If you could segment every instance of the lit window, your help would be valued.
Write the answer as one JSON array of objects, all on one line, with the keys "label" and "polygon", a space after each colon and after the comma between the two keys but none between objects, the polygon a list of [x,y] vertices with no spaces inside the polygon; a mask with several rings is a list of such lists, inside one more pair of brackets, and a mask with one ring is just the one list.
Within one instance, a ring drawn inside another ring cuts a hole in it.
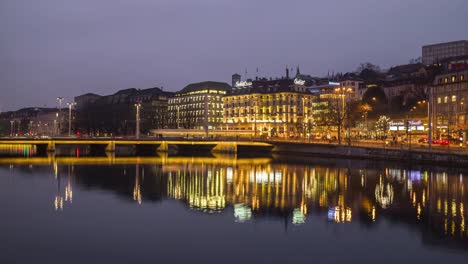
[{"label": "lit window", "polygon": [[456,80],[456,76],[454,75],[452,76],[451,77],[451,82],[455,82]]},{"label": "lit window", "polygon": [[456,95],[452,95],[452,102],[456,102]]},{"label": "lit window", "polygon": [[446,76],[444,79],[444,83],[448,83],[448,78]]},{"label": "lit window", "polygon": [[447,103],[448,101],[448,96],[445,96],[444,99],[444,103]]}]

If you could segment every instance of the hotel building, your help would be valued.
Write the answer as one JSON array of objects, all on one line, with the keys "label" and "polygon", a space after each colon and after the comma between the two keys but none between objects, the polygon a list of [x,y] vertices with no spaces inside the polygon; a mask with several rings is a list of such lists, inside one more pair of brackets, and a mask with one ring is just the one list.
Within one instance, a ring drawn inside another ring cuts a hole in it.
[{"label": "hotel building", "polygon": [[252,136],[277,137],[295,137],[304,136],[310,129],[312,122],[312,96],[307,90],[307,81],[298,78],[292,79],[289,78],[289,72],[287,69],[285,78],[275,80],[263,78],[254,80],[238,81],[230,93],[223,98],[224,114],[223,129],[230,130],[230,132],[241,131],[251,131]]}]

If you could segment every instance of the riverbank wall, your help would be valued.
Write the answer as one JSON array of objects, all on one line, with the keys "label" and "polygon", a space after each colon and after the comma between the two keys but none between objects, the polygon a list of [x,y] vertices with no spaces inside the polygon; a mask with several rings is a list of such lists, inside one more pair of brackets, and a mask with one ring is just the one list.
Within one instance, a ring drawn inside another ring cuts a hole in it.
[{"label": "riverbank wall", "polygon": [[272,153],[287,155],[314,156],[321,157],[340,158],[363,159],[386,160],[423,163],[430,163],[434,165],[448,165],[453,164],[459,166],[468,166],[468,150],[466,154],[435,151],[424,150],[426,151],[390,148],[381,148],[354,146],[327,144],[301,143],[288,142],[271,142],[274,146]]}]

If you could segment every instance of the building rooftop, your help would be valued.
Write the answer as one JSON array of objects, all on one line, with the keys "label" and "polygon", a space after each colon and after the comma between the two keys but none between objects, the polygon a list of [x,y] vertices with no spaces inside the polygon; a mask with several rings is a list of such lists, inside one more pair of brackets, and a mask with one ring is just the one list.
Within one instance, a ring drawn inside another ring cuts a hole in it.
[{"label": "building rooftop", "polygon": [[229,84],[222,82],[208,81],[204,81],[206,82],[193,83],[188,85],[180,91],[177,93],[184,93],[196,91],[199,91],[207,89],[213,89],[218,90],[229,91],[231,90],[231,86]]},{"label": "building rooftop", "polygon": [[424,45],[423,48],[427,47],[440,46],[449,44],[460,43],[468,43],[468,40],[456,40],[458,41],[453,41],[440,43],[436,43],[432,44]]},{"label": "building rooftop", "polygon": [[234,88],[231,93],[232,95],[243,94],[261,93],[268,94],[266,93],[289,92],[300,92],[294,89],[296,84],[294,83],[294,79],[289,79],[281,78],[283,79],[270,80],[264,79],[254,80],[250,82],[248,86],[242,87]]}]

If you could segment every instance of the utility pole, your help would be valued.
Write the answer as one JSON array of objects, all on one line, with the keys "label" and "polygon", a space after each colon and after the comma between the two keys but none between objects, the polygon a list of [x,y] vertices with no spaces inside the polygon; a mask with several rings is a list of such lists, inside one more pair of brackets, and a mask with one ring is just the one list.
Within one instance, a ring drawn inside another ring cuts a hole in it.
[{"label": "utility pole", "polygon": [[136,128],[135,135],[136,139],[139,139],[140,135],[140,113],[141,103],[137,103],[135,104],[136,110]]}]

